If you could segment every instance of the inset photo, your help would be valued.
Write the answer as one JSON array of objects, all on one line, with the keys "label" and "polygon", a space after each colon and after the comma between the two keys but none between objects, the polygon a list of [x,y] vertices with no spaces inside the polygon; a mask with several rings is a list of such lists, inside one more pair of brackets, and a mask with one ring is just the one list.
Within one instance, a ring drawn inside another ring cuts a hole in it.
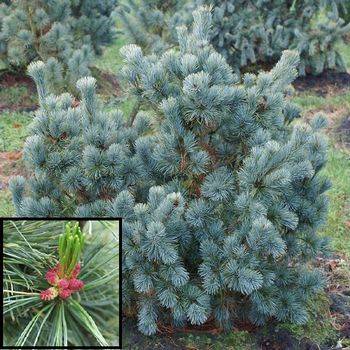
[{"label": "inset photo", "polygon": [[1,221],[3,237],[3,252],[2,256],[3,280],[3,348],[46,347],[51,349],[56,347],[71,348],[120,348],[120,272],[120,237],[121,223],[118,219],[108,220],[100,220],[76,219],[72,220],[58,219],[51,220],[45,219],[5,219]]}]

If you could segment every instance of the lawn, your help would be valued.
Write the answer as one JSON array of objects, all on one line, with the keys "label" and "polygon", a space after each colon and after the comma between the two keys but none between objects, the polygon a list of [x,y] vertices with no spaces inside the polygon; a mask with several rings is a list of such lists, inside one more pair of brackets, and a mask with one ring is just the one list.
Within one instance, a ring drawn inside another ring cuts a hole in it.
[{"label": "lawn", "polygon": [[[328,193],[330,204],[328,219],[322,230],[322,234],[330,238],[330,245],[333,252],[331,256],[335,264],[332,271],[333,275],[339,274],[339,280],[332,278],[332,283],[337,283],[347,288],[342,271],[346,271],[349,267],[350,251],[350,187],[349,183],[350,173],[350,152],[349,130],[343,127],[345,118],[350,118],[350,86],[341,89],[333,88],[327,93],[319,94],[316,89],[301,92],[297,91],[294,100],[303,110],[303,115],[308,118],[317,113],[324,113],[329,119],[329,127],[327,131],[329,143],[328,163],[323,173],[332,181],[332,188]],[[293,327],[289,325],[279,326],[278,331],[273,336],[269,327],[258,331],[258,336],[253,339],[248,330],[240,330],[227,335],[204,334],[203,332],[179,334],[173,337],[167,335],[163,337],[149,338],[142,337],[130,327],[127,328],[125,339],[126,348],[134,349],[163,348],[175,349],[175,342],[185,349],[253,349],[258,339],[271,339],[285,330],[289,330],[296,339],[307,338],[318,344],[328,344],[335,345],[339,338],[336,327],[340,321],[333,319],[334,315],[329,311],[330,303],[327,295],[323,294],[315,297],[314,302],[310,307],[312,316],[310,321],[306,326]],[[23,172],[23,163],[20,158],[20,153],[27,134],[33,113],[20,111],[7,111],[3,110],[0,115],[0,216],[11,216],[15,214],[8,188],[8,181],[11,176]],[[96,61],[96,67],[111,74],[119,75],[122,62],[118,49],[126,43],[123,38],[116,39],[114,44],[106,49],[103,56]],[[25,87],[20,87],[0,91],[0,105],[7,103],[16,103],[16,95],[26,98],[26,104],[36,103],[31,94],[29,97]],[[119,91],[114,100],[107,101],[111,107],[115,109],[116,101],[120,101],[122,110],[127,114],[132,108],[134,101],[125,99],[123,91]],[[349,70],[350,70],[350,45],[342,47]],[[346,127],[350,128],[349,122]]]}]

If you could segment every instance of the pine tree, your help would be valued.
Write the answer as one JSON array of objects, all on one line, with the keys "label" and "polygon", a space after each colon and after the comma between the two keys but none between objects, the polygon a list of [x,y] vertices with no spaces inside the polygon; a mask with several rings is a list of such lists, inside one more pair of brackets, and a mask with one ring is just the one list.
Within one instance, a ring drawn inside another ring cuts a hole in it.
[{"label": "pine tree", "polygon": [[148,52],[162,52],[168,47],[176,42],[176,31],[175,29],[177,25],[186,22],[187,17],[186,13],[195,6],[192,2],[173,0],[161,1],[163,0],[143,0],[139,1],[131,0],[124,4],[120,4],[118,11],[118,16],[122,25],[123,31],[129,42],[138,45]]},{"label": "pine tree", "polygon": [[95,79],[91,77],[81,78],[77,83],[77,88],[80,92],[82,100],[78,104],[68,92],[58,96],[50,94],[46,79],[47,64],[39,61],[30,64],[28,72],[37,85],[41,108],[36,113],[32,126],[32,134],[26,141],[23,152],[25,160],[34,173],[28,182],[29,186],[25,186],[25,179],[20,176],[13,179],[10,185],[13,191],[15,207],[19,216],[46,217],[68,215],[87,216],[91,210],[97,215],[105,215],[106,203],[120,191],[129,186],[133,186],[142,175],[139,164],[140,156],[135,153],[133,145],[134,141],[149,128],[149,119],[146,114],[142,112],[137,116],[133,130],[127,126],[122,113],[118,110],[108,113],[101,110],[101,103],[98,99],[95,92]]},{"label": "pine tree", "polygon": [[71,24],[74,35],[84,42],[89,44],[93,49],[96,54],[101,55],[103,46],[110,44],[114,38],[115,32],[115,11],[117,4],[117,0],[71,0],[71,13],[73,20]]},{"label": "pine tree", "polygon": [[[43,130],[54,130],[40,114],[36,123],[36,138],[30,137],[24,153],[32,163],[36,174],[54,164],[60,164],[51,185],[44,179],[46,192],[32,186],[32,196],[24,196],[25,179],[12,180],[11,187],[19,215],[55,215],[63,211],[85,215],[123,216],[123,310],[130,315],[137,313],[139,329],[146,334],[154,334],[162,322],[178,325],[203,323],[212,315],[222,328],[230,329],[237,316],[260,325],[272,318],[299,324],[307,320],[306,303],[313,294],[322,288],[322,276],[310,263],[319,251],[325,249],[325,242],[316,232],[326,219],[328,181],[320,174],[326,160],[326,143],[321,132],[326,120],[320,116],[307,123],[299,122],[300,111],[287,97],[290,91],[289,85],[297,75],[299,56],[296,51],[285,51],[272,71],[244,75],[240,81],[222,56],[210,45],[212,18],[208,9],[200,8],[193,13],[194,20],[192,32],[185,27],[178,28],[178,45],[161,55],[144,55],[140,47],[132,44],[123,48],[122,53],[126,64],[122,71],[132,94],[142,101],[143,107],[151,110],[153,123],[129,119],[129,127],[119,134],[135,135],[126,137],[130,152],[126,157],[112,156],[111,169],[104,161],[104,155],[112,146],[105,145],[96,153],[90,153],[91,148],[78,147],[83,153],[74,159],[74,180],[65,181],[67,171],[56,157],[65,153],[63,149],[55,154],[62,130],[46,138],[51,150],[33,143]],[[89,78],[78,83],[82,92],[82,101],[78,111],[90,111],[88,115],[95,115],[93,120],[110,121],[97,104]],[[99,188],[86,187],[90,196],[88,201],[77,190],[68,198],[55,191],[68,185],[92,183],[92,177]],[[29,69],[37,82],[42,107],[54,105],[45,93],[38,74]],[[117,127],[112,125],[93,134],[99,137],[109,137]],[[57,199],[64,198],[59,211],[47,210]],[[123,185],[109,187],[111,175],[123,180]],[[123,170],[125,165],[130,169],[130,159],[139,171],[130,174]],[[85,144],[91,143],[87,133],[78,139]],[[72,132],[64,129],[69,141]],[[100,193],[108,193],[108,198],[101,198]],[[67,210],[72,202],[76,208]],[[48,161],[51,153],[55,162]],[[92,155],[86,163],[86,154]]]},{"label": "pine tree", "polygon": [[286,51],[272,72],[243,76],[243,84],[235,84],[235,77],[223,58],[210,47],[210,14],[201,8],[194,13],[194,28],[190,35],[184,27],[179,29],[179,51],[169,51],[157,58],[144,56],[137,46],[127,46],[123,51],[127,64],[123,74],[129,78],[131,91],[142,96],[161,121],[152,153],[160,187],[150,189],[147,205],[133,204],[132,196],[126,201],[124,192],[116,198],[122,211],[115,213],[127,218],[124,233],[124,254],[126,303],[131,306],[139,303],[139,329],[146,334],[155,333],[157,322],[169,318],[177,325],[181,325],[187,320],[194,324],[202,324],[213,314],[222,327],[229,328],[235,314],[259,324],[272,317],[301,324],[306,321],[305,301],[322,286],[318,271],[306,267],[306,262],[322,249],[323,241],[316,234],[317,228],[324,222],[327,204],[324,193],[329,184],[318,174],[325,162],[325,143],[318,130],[325,124],[321,116],[308,125],[293,122],[299,115],[298,108],[286,100],[284,92],[295,77],[299,61],[296,52]]},{"label": "pine tree", "polygon": [[346,66],[337,48],[339,43],[343,42],[345,36],[350,30],[350,26],[345,24],[339,16],[338,9],[343,9],[344,1],[322,0],[287,1],[279,0],[262,1],[258,0],[251,1],[235,0],[224,1],[205,0],[197,0],[198,4],[210,4],[213,8],[214,23],[213,28],[213,45],[229,62],[237,71],[244,70],[251,70],[251,66],[270,64],[277,61],[281,56],[282,51],[286,49],[297,49],[300,53],[299,75],[312,74],[319,74],[328,68],[340,71],[346,71]]},{"label": "pine tree", "polygon": [[340,16],[345,22],[346,23],[350,23],[350,4],[349,2],[345,3],[342,2],[342,6],[340,8]]},{"label": "pine tree", "polygon": [[63,80],[66,85],[73,84],[81,77],[91,74],[89,67],[95,54],[101,53],[102,46],[111,42],[114,31],[113,11],[116,4],[115,0],[98,1],[94,0],[84,1],[77,0],[51,1],[34,0],[26,1],[15,0],[8,7],[4,4],[0,5],[0,59],[4,62],[8,69],[17,70],[24,70],[31,61],[40,59],[47,62],[50,68],[47,73],[49,81],[59,81]]}]

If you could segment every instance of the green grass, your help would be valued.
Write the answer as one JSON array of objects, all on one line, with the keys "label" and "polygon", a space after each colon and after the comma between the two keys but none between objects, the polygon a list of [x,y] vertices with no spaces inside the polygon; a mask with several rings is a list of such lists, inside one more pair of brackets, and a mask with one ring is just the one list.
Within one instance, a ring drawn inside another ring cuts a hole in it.
[{"label": "green grass", "polygon": [[32,94],[31,93],[27,86],[16,85],[16,86],[7,87],[2,89],[0,89],[0,100],[3,105],[3,103],[10,106],[18,105],[22,105],[25,104],[26,106],[35,105],[37,101],[36,100],[36,95]]},{"label": "green grass", "polygon": [[349,259],[350,257],[350,240],[347,236],[349,233],[349,227],[345,226],[350,224],[350,220],[350,154],[333,146],[329,148],[328,157],[328,161],[324,173],[332,182],[332,187],[328,193],[330,204],[327,223],[323,229],[322,234],[331,238],[331,245],[334,250],[340,253],[346,254]]},{"label": "green grass", "polygon": [[15,212],[10,191],[7,189],[4,189],[0,190],[0,217],[11,217],[15,215]]},{"label": "green grass", "polygon": [[95,63],[96,67],[102,70],[118,75],[118,73],[123,64],[122,58],[119,51],[121,47],[127,43],[124,37],[118,36],[114,41],[114,43],[105,49],[103,55],[97,59]]},{"label": "green grass", "polygon": [[32,115],[29,113],[9,112],[5,112],[0,115],[0,152],[14,151],[21,150],[23,146],[25,140],[28,135],[28,126],[32,120]]},{"label": "green grass", "polygon": [[[120,70],[123,65],[123,60],[120,54],[120,48],[129,43],[124,36],[118,35],[118,37],[114,40],[113,44],[106,48],[105,49],[103,55],[96,60],[95,66],[101,70],[106,71],[115,75],[118,76],[120,75]],[[112,110],[116,108],[121,109],[126,117],[128,116],[132,110],[135,103],[135,98],[127,97],[122,91],[122,95],[119,98],[114,100],[107,108],[108,110]]]},{"label": "green grass", "polygon": [[300,94],[292,98],[293,102],[297,104],[302,108],[304,113],[314,110],[322,109],[329,110],[333,108],[345,108],[350,109],[350,91],[348,91],[337,95],[324,97],[315,95],[311,93],[306,93]]}]

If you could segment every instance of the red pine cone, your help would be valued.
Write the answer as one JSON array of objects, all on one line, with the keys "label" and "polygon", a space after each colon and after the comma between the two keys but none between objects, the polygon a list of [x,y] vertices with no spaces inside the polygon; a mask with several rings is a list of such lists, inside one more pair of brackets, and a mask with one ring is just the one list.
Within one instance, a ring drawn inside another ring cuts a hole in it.
[{"label": "red pine cone", "polygon": [[78,273],[79,275],[81,269],[81,265],[78,263],[77,263],[73,270],[72,275],[71,273],[71,278],[75,279],[76,277],[77,279]]},{"label": "red pine cone", "polygon": [[69,289],[63,289],[59,291],[59,296],[63,299],[67,299],[72,293],[73,292]]},{"label": "red pine cone", "polygon": [[59,279],[59,278],[55,269],[50,269],[46,274],[45,276],[47,281],[48,281],[48,283],[52,285],[56,285]]},{"label": "red pine cone", "polygon": [[[54,286],[49,288],[45,290],[40,293],[40,298],[43,300],[52,300],[59,295],[62,299],[66,299],[71,296],[71,294],[80,290],[84,287],[84,282],[76,278],[80,272],[81,266],[79,263],[75,266],[70,279],[69,276],[61,276],[61,265],[58,263],[54,268],[49,270],[45,275],[46,279],[50,284]],[[67,277],[65,278],[59,278],[61,277]]]},{"label": "red pine cone", "polygon": [[77,291],[83,288],[84,286],[84,285],[83,281],[79,280],[75,278],[72,278],[69,282],[69,289],[74,290],[72,291]]},{"label": "red pine cone", "polygon": [[40,299],[43,300],[50,300],[54,299],[57,295],[57,290],[53,287],[51,287],[45,290],[40,293]]},{"label": "red pine cone", "polygon": [[61,279],[60,281],[59,279],[57,286],[58,284],[58,287],[62,289],[66,289],[68,288],[70,283],[69,280],[65,279]]}]

